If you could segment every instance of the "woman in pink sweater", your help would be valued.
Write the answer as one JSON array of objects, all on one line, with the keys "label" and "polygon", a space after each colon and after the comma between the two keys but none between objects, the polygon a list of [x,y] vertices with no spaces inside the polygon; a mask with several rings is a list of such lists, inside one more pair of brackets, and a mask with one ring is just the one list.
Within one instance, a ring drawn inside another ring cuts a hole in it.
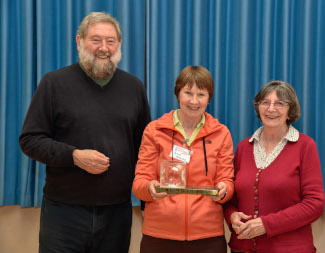
[{"label": "woman in pink sweater", "polygon": [[238,145],[235,156],[235,197],[223,207],[226,220],[232,233],[229,245],[233,252],[284,253],[292,252],[311,253],[316,251],[313,242],[311,223],[321,216],[324,206],[324,194],[320,162],[315,142],[309,137],[297,131],[291,124],[300,117],[300,107],[294,90],[289,83],[281,81],[273,81],[264,85],[253,101],[258,118],[264,123],[252,136],[244,140]]}]

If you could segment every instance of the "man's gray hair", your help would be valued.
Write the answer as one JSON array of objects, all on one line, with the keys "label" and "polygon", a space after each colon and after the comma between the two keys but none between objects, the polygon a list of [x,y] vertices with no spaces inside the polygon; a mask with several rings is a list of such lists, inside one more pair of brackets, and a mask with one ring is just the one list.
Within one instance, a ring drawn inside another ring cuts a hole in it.
[{"label": "man's gray hair", "polygon": [[118,41],[121,42],[122,37],[120,25],[118,21],[108,13],[104,12],[92,12],[84,18],[79,27],[77,34],[79,34],[82,40],[83,39],[86,37],[88,30],[89,25],[95,23],[100,22],[104,22],[112,24],[115,27],[117,35]]}]

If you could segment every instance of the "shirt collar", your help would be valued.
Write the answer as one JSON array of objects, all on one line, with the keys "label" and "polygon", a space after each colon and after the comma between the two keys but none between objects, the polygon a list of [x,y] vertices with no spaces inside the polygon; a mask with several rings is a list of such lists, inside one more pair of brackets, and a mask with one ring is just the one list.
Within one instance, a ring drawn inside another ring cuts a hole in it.
[{"label": "shirt collar", "polygon": [[[286,139],[291,142],[297,142],[299,138],[299,131],[296,129],[291,125],[290,124],[287,134],[282,138],[285,139]],[[264,127],[263,126],[257,129],[249,140],[249,142],[252,142],[254,139],[258,141],[260,140],[260,136],[262,131],[263,131]]]},{"label": "shirt collar", "polygon": [[[182,126],[182,125],[178,117],[178,115],[177,115],[180,110],[181,109],[178,109],[174,111],[173,116],[173,121],[175,128],[178,125]],[[203,126],[205,123],[205,114],[203,114],[201,118],[201,120],[198,124],[196,128]]]},{"label": "shirt collar", "polygon": [[112,78],[114,74],[114,72],[108,77],[103,79],[97,78],[88,73],[79,60],[79,64],[80,66],[83,70],[94,82],[102,87],[106,85]]}]

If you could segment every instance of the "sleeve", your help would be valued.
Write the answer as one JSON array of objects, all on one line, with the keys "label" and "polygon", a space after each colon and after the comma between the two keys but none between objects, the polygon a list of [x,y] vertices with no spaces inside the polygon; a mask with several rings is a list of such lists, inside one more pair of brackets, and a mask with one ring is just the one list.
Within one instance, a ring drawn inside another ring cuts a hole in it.
[{"label": "sleeve", "polygon": [[[234,192],[232,199],[223,205],[223,209],[225,220],[228,226],[230,231],[233,231],[230,220],[230,215],[231,217],[232,213],[240,211],[237,208],[237,204],[238,200],[237,199],[236,192]],[[239,147],[238,147],[235,154],[234,163],[235,177],[236,179],[236,175],[239,168]]]},{"label": "sleeve", "polygon": [[300,171],[301,201],[298,203],[278,212],[263,216],[261,218],[265,227],[268,237],[274,236],[297,229],[313,222],[322,215],[324,206],[324,193],[321,170],[319,157],[316,145],[314,141],[311,139],[306,143],[304,144],[300,154]]},{"label": "sleeve", "polygon": [[27,113],[19,139],[20,147],[25,154],[31,158],[52,167],[61,167],[72,166],[74,165],[72,153],[75,147],[55,140],[53,138],[55,130],[54,119],[55,121],[55,94],[51,93],[52,82],[46,74],[40,82],[36,90]]},{"label": "sleeve", "polygon": [[223,200],[217,201],[222,204],[228,201],[232,198],[234,191],[234,185],[233,181],[234,177],[234,172],[233,157],[234,159],[233,150],[233,144],[232,140],[231,135],[228,129],[225,130],[228,132],[226,132],[221,149],[218,154],[217,159],[217,173],[214,184],[217,185],[218,182],[224,182],[227,186],[227,193]]},{"label": "sleeve", "polygon": [[153,180],[157,180],[158,177],[157,170],[159,155],[159,149],[156,144],[154,140],[153,133],[155,130],[153,124],[149,124],[144,131],[140,148],[139,153],[139,157],[136,168],[135,173],[135,177],[132,188],[134,195],[141,200],[149,202],[153,200],[148,190],[148,183]]},{"label": "sleeve", "polygon": [[142,135],[145,128],[151,120],[150,111],[146,93],[144,85],[142,83],[138,86],[140,86],[139,105],[140,111],[138,116],[137,125],[135,129],[134,138],[134,144],[135,156],[135,161],[137,161],[138,157],[139,148],[141,144]]}]

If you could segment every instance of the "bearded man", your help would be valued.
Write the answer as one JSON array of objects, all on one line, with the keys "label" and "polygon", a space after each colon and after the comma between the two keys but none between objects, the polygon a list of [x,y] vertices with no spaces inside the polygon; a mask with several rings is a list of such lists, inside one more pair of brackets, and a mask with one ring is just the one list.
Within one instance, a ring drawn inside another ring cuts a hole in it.
[{"label": "bearded man", "polygon": [[43,190],[44,194],[41,211],[39,242],[39,252],[43,253],[94,252],[127,253],[129,248],[132,219],[131,190],[136,162],[143,131],[150,119],[149,107],[144,86],[140,80],[117,67],[121,57],[121,47],[122,39],[120,25],[109,13],[94,12],[86,16],[80,25],[76,38],[80,61],[70,66],[47,73],[40,82],[36,90],[27,113],[19,140],[22,151],[31,158],[46,164],[46,182]]}]

